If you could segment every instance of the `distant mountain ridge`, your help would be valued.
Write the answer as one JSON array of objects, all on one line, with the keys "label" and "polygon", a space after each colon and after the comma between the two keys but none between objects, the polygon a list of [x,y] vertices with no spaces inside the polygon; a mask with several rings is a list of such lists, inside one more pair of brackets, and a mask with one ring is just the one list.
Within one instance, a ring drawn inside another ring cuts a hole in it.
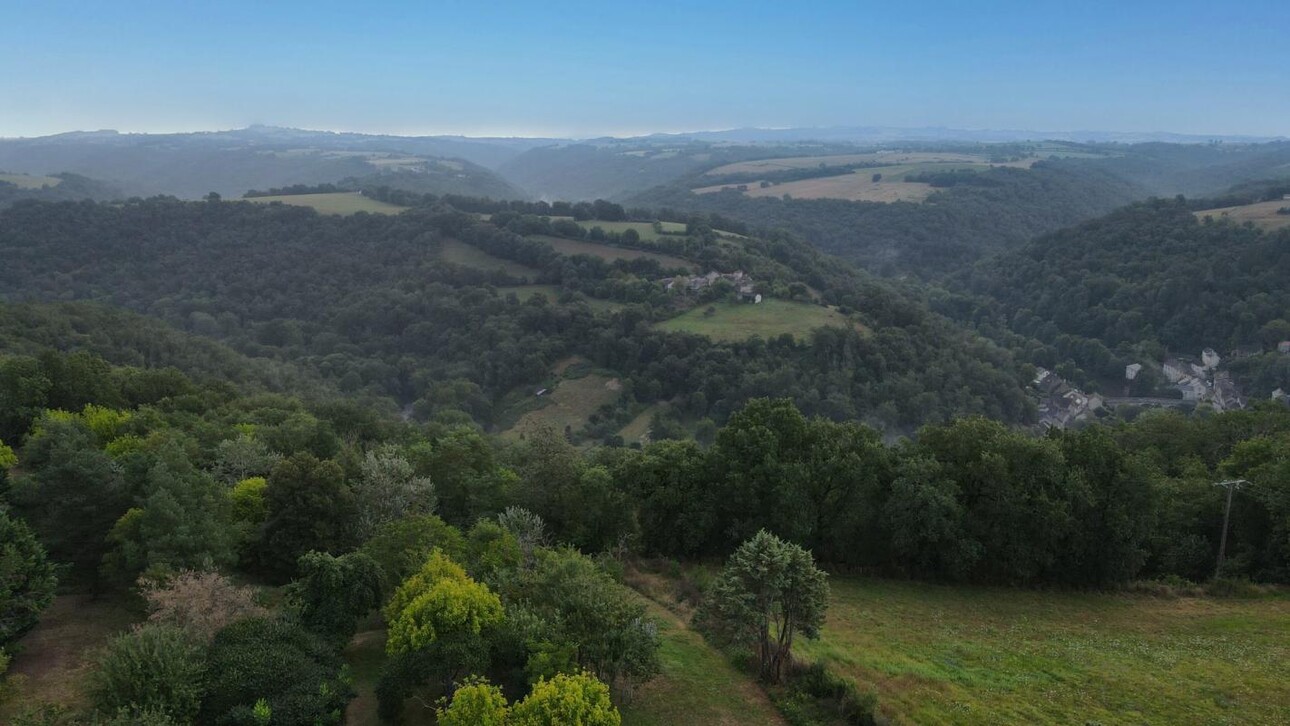
[{"label": "distant mountain ridge", "polygon": [[749,128],[650,135],[644,138],[690,139],[720,142],[754,143],[760,141],[779,143],[809,141],[867,143],[922,141],[998,143],[1041,140],[1098,143],[1134,143],[1157,142],[1188,144],[1213,142],[1254,143],[1284,140],[1287,136],[1267,136],[1216,134],[1188,134],[1169,132],[1127,132],[1090,130],[1048,131],[1017,129],[961,129],[942,127],[835,126],[831,127],[793,127],[781,129]]},{"label": "distant mountain ridge", "polygon": [[[168,134],[124,134],[113,131],[73,132],[44,137],[0,140],[0,170],[39,175],[70,172],[110,182],[128,194],[143,196],[165,194],[194,199],[213,191],[226,196],[239,196],[248,190],[304,184],[334,183],[346,178],[366,178],[388,172],[414,172],[436,177],[419,181],[415,189],[439,193],[523,196],[489,169],[546,140],[501,139],[481,141],[444,137],[403,137],[308,131],[259,126],[229,131]],[[446,164],[455,166],[453,173],[443,173]],[[398,175],[392,175],[391,183],[400,182]]]}]

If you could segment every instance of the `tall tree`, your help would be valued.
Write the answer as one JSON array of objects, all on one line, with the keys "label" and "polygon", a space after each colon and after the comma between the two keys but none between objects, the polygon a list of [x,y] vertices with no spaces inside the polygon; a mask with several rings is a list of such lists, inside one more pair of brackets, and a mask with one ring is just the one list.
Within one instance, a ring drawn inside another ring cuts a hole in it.
[{"label": "tall tree", "polygon": [[48,561],[45,552],[31,531],[22,520],[15,518],[0,505],[0,653],[35,625],[41,612],[52,602],[57,581],[54,565]]},{"label": "tall tree", "polygon": [[780,682],[785,665],[791,663],[793,641],[798,634],[810,638],[817,637],[828,605],[829,590],[826,574],[815,566],[814,559],[808,551],[762,530],[734,552],[716,580],[696,616],[696,621],[704,631],[719,642],[751,648],[758,661],[760,677],[769,682]]},{"label": "tall tree", "polygon": [[356,535],[359,540],[366,540],[379,526],[406,516],[430,514],[436,507],[437,502],[434,485],[428,477],[415,475],[412,464],[393,447],[385,447],[378,450],[368,452],[360,466],[360,475],[353,488],[357,511]]},{"label": "tall tree", "polygon": [[285,579],[293,573],[300,557],[310,551],[337,553],[350,546],[354,506],[351,492],[345,484],[341,467],[332,460],[323,461],[308,453],[298,453],[275,464],[270,476],[267,490],[268,514],[261,539],[261,562],[267,571]]},{"label": "tall tree", "polygon": [[288,587],[288,599],[298,611],[302,624],[314,632],[346,643],[353,634],[359,620],[378,606],[380,602],[383,576],[379,565],[362,551],[348,553],[338,557],[326,553],[311,552],[301,557],[298,565],[299,577]]},{"label": "tall tree", "polygon": [[23,449],[21,461],[24,475],[15,480],[11,494],[13,503],[36,531],[54,560],[72,564],[72,575],[96,586],[98,565],[107,547],[106,536],[129,504],[119,468],[97,445],[93,434],[79,417],[51,412],[40,418]]}]

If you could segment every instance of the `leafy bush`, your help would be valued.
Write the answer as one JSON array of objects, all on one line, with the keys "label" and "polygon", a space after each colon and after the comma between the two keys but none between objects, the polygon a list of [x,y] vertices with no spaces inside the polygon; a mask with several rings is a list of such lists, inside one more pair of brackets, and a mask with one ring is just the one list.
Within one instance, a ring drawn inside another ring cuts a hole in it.
[{"label": "leafy bush", "polygon": [[203,648],[184,631],[174,626],[149,624],[114,638],[98,655],[90,679],[91,699],[99,713],[116,714],[123,709],[129,712],[159,711],[182,723],[191,722],[198,712],[205,684],[205,668]]},{"label": "leafy bush", "polygon": [[297,624],[279,619],[254,618],[235,623],[217,634],[210,648],[209,661],[209,688],[202,703],[200,723],[220,725],[255,724],[257,703],[263,700],[271,712],[274,724],[336,724],[341,722],[345,705],[353,694],[342,674],[342,659],[324,641]]},{"label": "leafy bush", "polygon": [[[0,649],[14,641],[36,624],[40,612],[51,603],[57,582],[54,565],[50,563],[43,548],[24,522],[11,516],[0,507]],[[0,459],[4,456],[5,451],[0,451]],[[0,667],[0,675],[5,669]]]}]

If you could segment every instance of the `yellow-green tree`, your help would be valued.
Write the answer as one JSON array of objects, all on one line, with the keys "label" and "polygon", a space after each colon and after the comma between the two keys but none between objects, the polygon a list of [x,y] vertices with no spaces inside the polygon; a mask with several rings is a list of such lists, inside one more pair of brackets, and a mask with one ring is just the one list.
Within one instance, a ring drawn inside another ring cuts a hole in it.
[{"label": "yellow-green tree", "polygon": [[483,677],[472,677],[458,687],[449,703],[436,709],[436,715],[438,726],[507,726],[510,711],[507,701],[500,688],[491,684]]},{"label": "yellow-green tree", "polygon": [[589,673],[585,672],[577,674],[560,674],[549,680],[539,680],[528,696],[513,707],[507,726],[560,726],[577,723],[581,726],[621,726],[621,715],[611,702],[608,686]]},{"label": "yellow-green tree", "polygon": [[408,578],[396,592],[384,611],[389,627],[386,649],[391,656],[409,656],[430,653],[433,657],[424,660],[432,663],[447,688],[459,676],[481,670],[488,665],[488,636],[503,620],[503,610],[500,599],[486,586],[471,579],[461,567],[436,550],[419,572]]},{"label": "yellow-green tree", "polygon": [[621,716],[611,701],[608,686],[588,672],[573,674],[561,674],[549,679],[540,679],[527,697],[510,707],[500,689],[479,677],[469,679],[457,689],[448,705],[437,710],[437,718],[440,726],[613,726],[621,726]]}]

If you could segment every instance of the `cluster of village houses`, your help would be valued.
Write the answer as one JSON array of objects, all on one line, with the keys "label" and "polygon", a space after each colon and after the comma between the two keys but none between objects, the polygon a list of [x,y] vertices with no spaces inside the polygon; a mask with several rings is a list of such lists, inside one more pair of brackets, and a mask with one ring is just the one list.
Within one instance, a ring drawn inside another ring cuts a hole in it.
[{"label": "cluster of village houses", "polygon": [[[1238,410],[1247,407],[1247,402],[1229,372],[1217,370],[1223,360],[1215,350],[1206,347],[1198,361],[1169,358],[1162,363],[1161,372],[1169,383],[1181,393],[1181,399],[1129,398],[1109,400],[1113,402],[1143,405],[1174,405],[1185,402],[1208,403],[1216,411]],[[1084,393],[1051,371],[1040,368],[1033,384],[1039,395],[1040,424],[1045,428],[1064,428],[1088,419],[1109,402],[1107,398],[1095,393]],[[1143,364],[1134,363],[1126,367],[1124,377],[1127,388],[1143,370]],[[1278,389],[1271,394],[1273,399],[1290,404],[1290,393]],[[1290,341],[1282,341],[1277,348],[1281,354],[1290,355]],[[1233,357],[1260,353],[1262,350],[1234,350]]]},{"label": "cluster of village houses", "polygon": [[694,294],[709,288],[721,281],[729,283],[734,289],[740,300],[759,304],[763,299],[761,294],[755,292],[755,285],[751,276],[741,271],[737,271],[730,273],[720,273],[713,270],[703,275],[669,277],[659,280],[666,290]]}]

